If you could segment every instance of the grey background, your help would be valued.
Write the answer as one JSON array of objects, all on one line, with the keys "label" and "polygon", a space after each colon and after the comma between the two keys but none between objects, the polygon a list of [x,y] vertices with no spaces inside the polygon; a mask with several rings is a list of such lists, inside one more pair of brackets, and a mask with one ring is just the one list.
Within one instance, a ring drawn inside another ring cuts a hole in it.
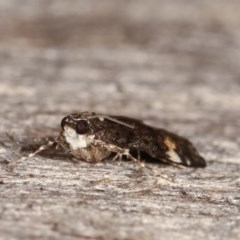
[{"label": "grey background", "polygon": [[[47,1],[41,0],[0,0],[0,162],[0,239],[180,239],[240,239],[240,233],[240,154],[239,150],[240,142],[239,132],[240,121],[240,2],[236,0],[198,1],[182,0],[168,1],[140,0],[124,1],[92,0]],[[24,155],[20,148],[50,136],[58,136],[60,118],[70,113],[87,110],[108,114],[125,115],[145,120],[148,124],[168,129],[191,139],[208,162],[207,169],[182,169],[148,163],[148,167],[140,171],[134,163],[124,162],[119,166],[110,160],[94,165],[81,162],[77,165],[63,158],[38,156],[21,163],[11,173],[5,170],[4,163]]]}]

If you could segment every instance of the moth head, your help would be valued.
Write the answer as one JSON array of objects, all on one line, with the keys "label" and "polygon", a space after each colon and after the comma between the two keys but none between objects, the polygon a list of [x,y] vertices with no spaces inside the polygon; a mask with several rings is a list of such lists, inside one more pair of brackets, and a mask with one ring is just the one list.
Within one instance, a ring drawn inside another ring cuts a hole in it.
[{"label": "moth head", "polygon": [[[76,134],[80,135],[84,135],[89,133],[90,131],[90,124],[88,120],[80,117],[75,114],[71,114],[63,118],[61,122],[61,127],[63,131],[75,131]],[[70,129],[72,130],[69,130]]]},{"label": "moth head", "polygon": [[65,137],[65,141],[69,144],[72,149],[75,150],[88,147],[92,142],[94,140],[95,136],[92,132],[91,124],[88,118],[85,116],[81,114],[70,114],[62,119],[61,124],[62,131],[62,135]]},{"label": "moth head", "polygon": [[87,120],[79,120],[75,121],[68,117],[68,116],[64,118],[63,118],[61,122],[61,126],[63,130],[66,130],[66,128],[71,128],[75,130],[77,134],[83,135],[81,134],[87,134],[89,131],[89,124]]}]

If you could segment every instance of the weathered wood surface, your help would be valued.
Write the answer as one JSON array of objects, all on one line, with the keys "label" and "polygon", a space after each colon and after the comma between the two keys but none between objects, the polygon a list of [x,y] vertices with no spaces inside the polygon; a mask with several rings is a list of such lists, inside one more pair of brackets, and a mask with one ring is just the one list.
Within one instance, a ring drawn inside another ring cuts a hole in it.
[{"label": "weathered wood surface", "polygon": [[[0,239],[160,239],[240,239],[240,109],[240,1],[227,1],[178,1],[136,1],[78,0],[64,1],[29,1],[0,0],[0,7],[0,123]],[[26,153],[19,152],[20,147],[46,136],[57,136],[61,118],[68,113],[83,110],[125,115],[143,119],[150,124],[169,129],[190,138],[208,161],[207,169],[180,169],[148,163],[149,168],[140,170],[133,163],[123,162],[120,166],[110,161],[92,165],[82,162],[74,164],[66,159],[39,156],[21,163],[15,168],[13,173],[5,171],[3,162],[12,160]]]}]

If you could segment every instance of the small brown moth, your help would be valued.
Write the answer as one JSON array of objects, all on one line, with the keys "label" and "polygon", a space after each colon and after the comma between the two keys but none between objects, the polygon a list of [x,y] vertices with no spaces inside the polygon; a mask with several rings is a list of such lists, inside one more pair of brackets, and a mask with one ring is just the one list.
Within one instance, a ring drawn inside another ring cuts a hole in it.
[{"label": "small brown moth", "polygon": [[[53,145],[57,146],[76,159],[94,163],[102,161],[114,153],[115,155],[114,159],[122,159],[123,156],[134,161],[138,161],[144,157],[144,160],[151,158],[163,163],[174,165],[181,165],[191,167],[205,167],[206,163],[203,157],[198,152],[190,141],[166,130],[149,126],[138,120],[132,118],[120,116],[108,116],[91,112],[83,112],[81,113],[73,113],[63,118],[61,122],[61,131],[58,137],[53,141],[48,143],[29,155],[31,157]],[[24,157],[14,162],[21,161],[27,157]]]}]

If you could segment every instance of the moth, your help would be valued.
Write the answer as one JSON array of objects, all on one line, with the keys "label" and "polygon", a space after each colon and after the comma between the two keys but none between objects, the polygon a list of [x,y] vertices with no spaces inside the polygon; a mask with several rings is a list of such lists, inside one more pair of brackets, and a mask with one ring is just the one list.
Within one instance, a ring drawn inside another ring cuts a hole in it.
[{"label": "moth", "polygon": [[76,159],[86,161],[90,163],[95,163],[100,162],[112,155],[116,155],[112,158],[121,160],[124,157],[131,160],[138,161],[150,158],[163,163],[174,165],[181,165],[189,167],[206,167],[206,162],[204,159],[198,152],[192,143],[187,139],[164,129],[157,128],[146,125],[142,121],[132,118],[121,116],[108,116],[91,112],[82,112],[68,115],[61,120],[61,131],[59,135],[54,141],[42,146],[36,151],[27,157],[31,157],[52,145],[62,150]]}]

